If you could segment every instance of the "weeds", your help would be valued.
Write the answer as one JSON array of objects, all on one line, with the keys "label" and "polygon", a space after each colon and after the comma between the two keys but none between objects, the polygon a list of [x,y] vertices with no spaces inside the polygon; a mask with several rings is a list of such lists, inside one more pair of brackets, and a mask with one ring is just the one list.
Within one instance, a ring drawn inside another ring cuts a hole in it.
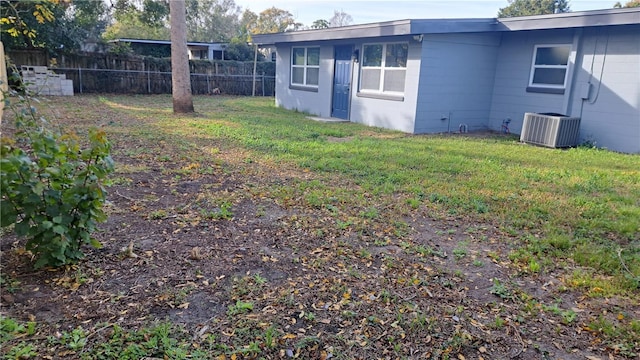
[{"label": "weeds", "polygon": [[20,281],[7,276],[7,275],[0,274],[0,286],[3,290],[8,292],[10,293],[14,293],[20,289]]},{"label": "weeds", "polygon": [[265,284],[267,281],[268,280],[260,275],[261,274],[256,273],[253,278],[254,278],[255,283],[260,286]]},{"label": "weeds", "polygon": [[247,313],[253,311],[253,303],[251,302],[244,302],[239,300],[234,304],[229,306],[228,308],[227,315],[232,316],[240,314]]},{"label": "weeds", "polygon": [[490,290],[490,293],[498,296],[502,299],[505,300],[509,300],[514,298],[513,292],[505,285],[504,284],[500,282],[500,280],[494,278],[493,280],[493,284]]},{"label": "weeds", "polygon": [[465,257],[467,257],[466,256],[468,252],[466,248],[466,243],[459,243],[457,247],[452,250],[452,252],[454,256],[457,260],[459,260]]},{"label": "weeds", "polygon": [[[178,117],[159,114],[158,130],[220,139],[224,147],[237,146],[248,152],[236,160],[240,166],[278,163],[284,171],[303,175],[306,179],[265,186],[251,184],[249,192],[269,207],[258,206],[255,212],[261,225],[266,219],[278,234],[272,264],[269,256],[255,259],[228,254],[234,270],[243,272],[226,287],[224,281],[216,282],[214,293],[228,303],[212,321],[190,334],[178,326],[152,325],[127,331],[114,325],[104,332],[89,328],[68,330],[57,344],[86,358],[328,358],[370,358],[380,342],[387,352],[376,356],[408,358],[428,353],[433,358],[461,358],[475,349],[484,335],[475,331],[474,338],[465,330],[466,323],[478,310],[478,319],[487,319],[488,328],[510,328],[542,313],[569,326],[555,325],[564,330],[585,328],[585,314],[528,299],[511,282],[494,279],[489,290],[496,297],[491,310],[464,302],[445,307],[447,296],[464,290],[464,271],[444,268],[452,263],[445,253],[418,241],[411,235],[420,230],[414,220],[426,215],[441,220],[454,213],[458,224],[436,232],[440,241],[458,241],[451,253],[456,260],[473,259],[471,272],[483,273],[483,261],[507,267],[504,246],[491,253],[495,241],[506,240],[516,250],[509,257],[526,274],[540,274],[551,268],[557,270],[576,259],[582,266],[564,278],[567,286],[597,297],[635,293],[638,251],[628,227],[633,223],[624,211],[634,213],[634,205],[613,197],[609,182],[616,182],[618,196],[632,198],[638,193],[632,186],[637,161],[611,154],[609,160],[584,158],[572,150],[554,153],[564,161],[580,159],[583,166],[597,169],[613,159],[620,160],[608,176],[591,176],[573,163],[563,163],[534,148],[523,151],[509,142],[410,137],[344,123],[338,134],[350,138],[348,144],[326,141],[329,125],[304,122],[300,117],[254,100],[240,99],[206,100],[222,108],[214,121],[204,109],[203,118],[191,123]],[[631,353],[637,345],[638,321],[609,315],[593,321],[588,330],[618,353]],[[238,212],[238,223],[247,220],[232,206],[241,197],[229,196],[208,202],[189,203],[180,214],[194,214],[193,231],[212,232],[213,227],[201,220],[233,219],[233,210]],[[179,181],[224,170],[203,164],[199,167],[186,165],[165,175]],[[294,266],[302,276],[287,274],[286,280],[268,281],[263,270],[268,264],[279,270]],[[321,252],[310,256],[305,245],[286,241],[294,231],[306,240],[323,242]],[[271,222],[271,201],[298,214]],[[481,240],[489,259],[480,259],[474,245],[460,240],[464,235]],[[171,161],[194,164],[198,155],[171,154]],[[111,298],[111,306],[130,303],[125,292]],[[175,305],[192,291],[183,288],[172,293]],[[267,228],[254,236],[249,232],[237,236],[258,243]],[[308,226],[308,211],[319,217],[324,226]],[[471,224],[491,222],[491,230],[460,223],[461,218]],[[604,206],[598,197],[600,193],[610,196],[613,206]],[[615,218],[623,206],[621,225],[603,220]],[[212,278],[202,266],[195,275]],[[95,343],[81,347],[89,333]],[[172,315],[183,311],[176,306],[170,309]],[[582,207],[582,214],[566,203]],[[261,114],[248,116],[246,108]],[[420,159],[421,166],[408,166]],[[404,249],[396,257],[397,245]],[[217,184],[204,189],[213,192]],[[533,329],[523,324],[523,331]]]},{"label": "weeds", "polygon": [[228,202],[223,202],[219,207],[219,208],[215,210],[211,210],[201,209],[200,214],[204,219],[215,220],[228,220],[232,219],[234,214],[231,210],[232,204]]},{"label": "weeds", "polygon": [[36,330],[36,323],[34,322],[21,323],[13,319],[8,317],[0,316],[0,343],[4,343],[7,341],[19,336],[30,336],[34,334]]},{"label": "weeds", "polygon": [[[61,338],[57,341],[61,344],[72,350],[77,351],[82,349],[87,343],[87,335],[85,331],[82,327],[78,327],[70,332],[63,332]],[[57,342],[54,339],[53,343]]]},{"label": "weeds", "polygon": [[166,210],[161,210],[163,209],[159,210],[155,210],[153,211],[149,214],[149,218],[153,220],[158,220],[166,218],[168,214]]},{"label": "weeds", "polygon": [[554,304],[550,306],[543,305],[543,309],[561,317],[563,322],[563,323],[568,324],[572,323],[576,318],[577,314],[572,310],[571,309],[567,310],[562,310],[564,309],[559,308],[557,304]]}]

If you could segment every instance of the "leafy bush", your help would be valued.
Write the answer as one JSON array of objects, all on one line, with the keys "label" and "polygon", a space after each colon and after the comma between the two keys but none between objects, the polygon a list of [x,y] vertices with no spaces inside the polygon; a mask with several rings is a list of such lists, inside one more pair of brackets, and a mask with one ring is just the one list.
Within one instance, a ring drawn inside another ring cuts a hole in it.
[{"label": "leafy bush", "polygon": [[89,143],[83,146],[78,136],[73,133],[63,133],[37,114],[28,97],[21,97],[12,105],[6,102],[15,115],[16,134],[14,139],[3,138],[0,144],[0,178],[0,226],[5,227],[15,224],[14,230],[16,234],[27,238],[26,249],[32,252],[36,258],[35,267],[59,266],[77,261],[83,257],[81,247],[88,244],[98,248],[101,244],[91,237],[98,223],[107,219],[102,208],[106,198],[104,181],[109,173],[113,171],[113,162],[110,156],[110,145],[103,130],[93,129],[89,130]]}]

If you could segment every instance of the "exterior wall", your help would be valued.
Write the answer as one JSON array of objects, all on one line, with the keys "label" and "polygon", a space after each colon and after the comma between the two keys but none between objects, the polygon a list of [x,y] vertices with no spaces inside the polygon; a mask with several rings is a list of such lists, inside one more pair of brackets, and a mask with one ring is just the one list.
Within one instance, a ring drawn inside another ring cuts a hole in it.
[{"label": "exterior wall", "polygon": [[[330,117],[331,113],[331,103],[334,61],[333,45],[324,45],[320,46],[320,67],[319,82],[317,91],[305,90],[290,87],[291,49],[291,45],[287,44],[279,44],[276,51],[277,55],[276,64],[276,106],[282,107],[291,110],[299,111],[322,117]],[[296,46],[312,46],[315,44],[296,44]]]},{"label": "exterior wall", "polygon": [[[640,33],[640,25],[629,25],[596,29],[592,28],[586,29],[583,34],[580,55],[574,80],[574,87],[569,109],[571,115],[581,117],[580,141],[594,141],[596,146],[628,153],[640,153],[640,41],[638,37]],[[589,86],[588,98],[582,98]]]},{"label": "exterior wall", "polygon": [[[350,44],[361,51],[363,43],[409,42],[404,98],[400,100],[396,99],[391,100],[365,96],[358,94],[360,71],[360,63],[353,63],[352,76],[350,114],[350,121],[367,125],[402,131],[410,133],[414,132],[414,124],[420,63],[421,44],[408,36],[401,36],[367,40],[357,39],[324,43],[320,47],[320,77],[317,92],[290,88],[291,44],[277,44],[276,79],[276,105],[287,109],[305,112],[316,116],[327,117],[331,116],[333,76],[334,66],[334,45]],[[299,43],[295,46],[313,46],[313,43]]]},{"label": "exterior wall", "polygon": [[[627,25],[595,28],[513,32],[503,34],[497,64],[489,124],[491,129],[500,130],[502,121],[507,118],[512,119],[510,128],[513,133],[521,133],[524,112],[552,112],[581,117],[580,141],[593,141],[598,146],[621,152],[640,153],[640,42],[637,35],[640,31],[640,25]],[[574,44],[567,87],[564,94],[526,93],[535,44]]]},{"label": "exterior wall", "polygon": [[423,40],[421,65],[416,116],[415,133],[458,132],[461,124],[465,124],[469,131],[474,130],[487,129],[495,75],[495,66],[500,40],[500,34],[435,34],[425,35]]},{"label": "exterior wall", "polygon": [[[574,38],[574,30],[562,30],[526,31],[520,32],[504,33],[498,55],[489,123],[490,128],[497,131],[501,129],[502,121],[508,118],[512,120],[510,126],[511,133],[520,133],[525,112],[550,112],[564,114],[565,97],[569,96],[569,88],[562,94],[533,93],[525,92],[528,85],[534,48],[535,44],[573,44]],[[570,65],[569,73],[576,66]]]},{"label": "exterior wall", "polygon": [[353,122],[410,133],[414,133],[415,115],[420,67],[421,44],[408,35],[403,37],[383,38],[356,42],[356,47],[362,53],[362,44],[369,43],[408,42],[408,51],[404,95],[401,99],[387,99],[364,96],[358,92],[360,81],[360,63],[354,64],[351,98],[350,119]]},{"label": "exterior wall", "polygon": [[[372,39],[349,39],[295,44],[300,47],[320,44],[320,77],[317,91],[302,90],[290,87],[290,44],[277,45],[276,94],[276,105],[289,109],[301,111],[323,117],[331,117],[334,45],[349,44],[362,51],[363,43],[382,43],[407,41],[409,45],[404,96],[392,98],[381,96],[365,96],[359,93],[360,63],[353,63],[351,94],[350,121],[367,125],[413,133],[456,132],[463,123],[469,131],[485,129],[500,130],[504,119],[511,119],[510,129],[514,133],[521,133],[524,112],[551,112],[581,117],[580,141],[593,141],[597,146],[628,153],[640,153],[640,43],[637,36],[640,31],[640,24],[607,27],[524,31],[491,33],[426,34],[420,43],[412,36],[397,36]],[[569,59],[567,86],[563,94],[527,92],[534,47],[541,44],[572,44],[572,52]]]}]

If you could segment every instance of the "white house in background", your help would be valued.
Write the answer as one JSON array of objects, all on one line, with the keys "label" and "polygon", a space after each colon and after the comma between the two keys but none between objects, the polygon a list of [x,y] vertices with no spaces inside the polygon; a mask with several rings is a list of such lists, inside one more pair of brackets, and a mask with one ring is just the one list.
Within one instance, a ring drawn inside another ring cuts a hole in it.
[{"label": "white house in background", "polygon": [[[170,57],[171,42],[163,40],[153,40],[139,39],[119,38],[108,42],[116,44],[120,43],[129,44],[133,52],[141,55],[158,54],[163,54],[163,57]],[[187,42],[189,59],[207,59],[211,60],[218,59],[224,59],[224,52],[228,44],[226,43],[214,43],[192,42]]]},{"label": "white house in background", "polygon": [[598,146],[621,152],[640,153],[640,8],[629,8],[498,19],[452,19],[404,20],[316,30],[257,35],[252,36],[254,44],[275,46],[277,50],[276,83],[276,104],[287,109],[295,109],[323,117],[335,117],[358,123],[418,134],[457,131],[461,125],[470,130],[500,130],[504,120],[511,119],[510,132],[521,133],[524,113],[554,113],[581,118],[578,141],[594,141]]}]

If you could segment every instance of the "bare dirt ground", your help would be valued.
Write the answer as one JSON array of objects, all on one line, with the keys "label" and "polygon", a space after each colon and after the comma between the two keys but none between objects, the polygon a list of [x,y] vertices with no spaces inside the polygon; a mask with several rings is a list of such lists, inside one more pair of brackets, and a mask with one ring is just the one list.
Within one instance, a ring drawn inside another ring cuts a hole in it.
[{"label": "bare dirt ground", "polygon": [[[40,358],[79,358],[110,338],[115,324],[124,329],[139,329],[164,320],[180,327],[193,348],[203,349],[206,336],[213,333],[219,346],[211,348],[211,356],[245,358],[361,359],[432,358],[483,359],[599,359],[622,358],[624,354],[587,325],[599,316],[640,316],[637,304],[629,299],[589,299],[566,284],[563,273],[525,275],[507,259],[514,246],[513,237],[491,224],[477,223],[463,217],[444,214],[424,205],[409,214],[397,214],[391,209],[380,209],[379,219],[350,224],[338,222],[332,208],[308,206],[288,185],[315,180],[332,182],[341,187],[357,187],[347,179],[281,167],[276,164],[245,161],[244,151],[210,139],[188,139],[188,145],[169,134],[160,141],[155,137],[136,136],[132,130],[148,120],[134,119],[97,104],[92,98],[77,97],[69,101],[84,102],[101,115],[100,120],[79,118],[60,107],[58,116],[63,124],[80,128],[90,125],[105,126],[114,146],[114,159],[119,166],[108,196],[109,219],[95,236],[105,245],[102,249],[87,249],[86,261],[64,269],[32,271],[30,256],[20,249],[24,241],[4,233],[1,241],[3,278],[13,280],[3,284],[0,311],[3,316],[38,323],[37,334],[30,340],[37,344]],[[79,327],[85,328],[88,341],[83,350],[74,350],[46,339]],[[364,209],[349,209],[348,204],[335,204],[343,214],[357,216]],[[195,159],[193,154],[209,148],[220,149],[216,154]],[[275,342],[268,340],[270,329],[275,330]],[[241,308],[249,302],[252,309]],[[220,206],[223,197],[228,205]]]}]

